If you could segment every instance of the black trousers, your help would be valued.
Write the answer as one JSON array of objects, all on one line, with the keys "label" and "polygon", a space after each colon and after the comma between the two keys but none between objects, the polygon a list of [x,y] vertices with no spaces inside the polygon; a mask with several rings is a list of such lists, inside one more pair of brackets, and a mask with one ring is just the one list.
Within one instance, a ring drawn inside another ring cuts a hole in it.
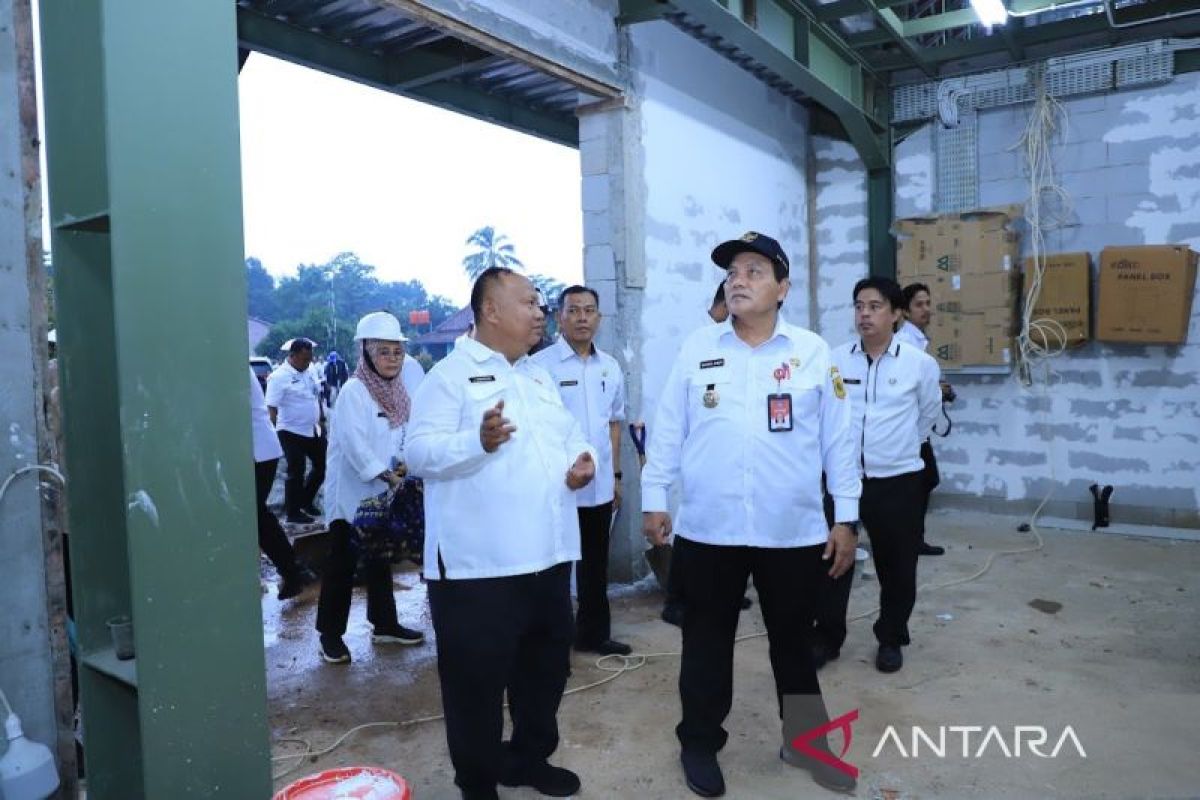
[{"label": "black trousers", "polygon": [[578,610],[576,620],[576,644],[583,648],[592,648],[611,638],[611,615],[607,593],[609,544],[612,515],[612,502],[597,506],[578,508],[578,514],[581,537],[581,560],[575,564],[578,599]]},{"label": "black trousers", "polygon": [[[449,750],[457,785],[466,791],[485,791],[494,788],[506,767],[518,768],[544,763],[558,746],[557,710],[566,684],[573,627],[570,593],[570,564],[566,562],[536,573],[496,578],[428,581],[428,593],[437,643],[438,666]],[[513,727],[512,739],[507,749],[502,742],[504,694],[507,690]]]},{"label": "black trousers", "polygon": [[687,567],[681,574],[683,600],[686,608],[683,623],[683,644],[679,684],[683,714],[676,731],[683,749],[714,753],[723,748],[728,736],[722,725],[732,705],[734,644],[742,601],[749,577],[753,576],[769,641],[769,652],[782,716],[783,696],[805,696],[813,718],[794,723],[803,730],[828,721],[807,641],[816,609],[818,581],[824,544],[794,548],[767,548],[709,545],[676,536],[674,557],[683,553]]},{"label": "black trousers", "polygon": [[[321,634],[341,636],[345,633],[352,599],[353,581],[357,555],[351,544],[352,527],[348,521],[333,520],[329,527],[330,549],[324,572],[318,606],[316,628]],[[364,564],[367,593],[367,619],[375,627],[390,627],[398,623],[393,587],[391,564],[384,559],[366,558]]]},{"label": "black trousers", "polygon": [[917,565],[922,517],[926,500],[924,472],[919,471],[887,478],[863,478],[860,517],[868,532],[880,588],[880,614],[874,625],[874,633],[880,644],[898,646],[910,644],[908,621],[915,604]]},{"label": "black trousers", "polygon": [[256,505],[258,540],[260,548],[273,564],[281,577],[287,578],[295,574],[297,567],[294,551],[276,516],[267,506],[267,501],[276,476],[278,458],[255,463]]},{"label": "black trousers", "polygon": [[[286,459],[285,494],[285,512],[290,515],[312,506],[317,492],[324,481],[326,466],[326,450],[327,442],[324,437],[310,436],[303,436],[287,431],[279,431],[278,436]],[[311,462],[311,469],[306,477],[307,462]]]},{"label": "black trousers", "polygon": [[[818,580],[819,593],[815,624],[812,633],[812,643],[836,651],[840,650],[847,636],[847,615],[849,600],[853,584],[854,571],[853,567],[837,579],[828,576],[828,570],[832,562],[825,562],[825,568]],[[832,528],[834,521],[834,502],[831,496],[826,493],[823,499],[824,509],[827,525]]]},{"label": "black trousers", "polygon": [[923,478],[924,492],[920,525],[920,541],[925,541],[925,520],[932,492],[940,484],[940,475],[934,452],[930,441],[926,440],[921,444],[920,453],[924,466],[922,473]]}]

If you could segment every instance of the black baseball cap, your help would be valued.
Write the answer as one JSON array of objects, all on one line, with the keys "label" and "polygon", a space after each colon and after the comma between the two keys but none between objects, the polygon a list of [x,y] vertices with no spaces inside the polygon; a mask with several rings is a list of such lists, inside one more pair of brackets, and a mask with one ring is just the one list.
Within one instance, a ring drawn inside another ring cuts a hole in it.
[{"label": "black baseball cap", "polygon": [[737,254],[745,252],[755,252],[782,266],[786,274],[790,272],[790,265],[786,254],[776,240],[768,236],[750,230],[738,239],[727,241],[719,245],[712,251],[711,258],[714,263],[723,269],[728,269],[733,259]]}]

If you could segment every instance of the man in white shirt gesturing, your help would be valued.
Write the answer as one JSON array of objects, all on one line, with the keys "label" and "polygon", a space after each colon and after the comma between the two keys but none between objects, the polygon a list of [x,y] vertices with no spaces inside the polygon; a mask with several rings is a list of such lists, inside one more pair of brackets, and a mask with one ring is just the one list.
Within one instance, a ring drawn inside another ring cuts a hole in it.
[{"label": "man in white shirt gesturing", "polygon": [[[541,338],[545,325],[538,294],[528,279],[506,268],[489,268],[476,281],[470,298],[476,326],[475,338],[460,339],[451,353],[430,371],[414,398],[408,441],[409,471],[425,480],[426,533],[424,567],[436,639],[448,745],[458,787],[466,800],[495,800],[498,786],[530,786],[548,796],[570,796],[581,788],[576,774],[547,763],[558,744],[556,713],[566,682],[573,631],[569,583],[571,562],[580,559],[580,537],[574,492],[593,480],[598,458],[573,416],[565,409],[550,375],[526,356]],[[504,695],[507,691],[513,725],[512,741],[502,743]]]},{"label": "man in white shirt gesturing", "polygon": [[[847,402],[827,344],[815,334],[785,322],[778,313],[789,288],[787,255],[773,238],[753,232],[717,246],[711,260],[726,271],[725,294],[731,319],[698,329],[686,339],[660,397],[642,478],[643,532],[651,544],[664,544],[673,529],[668,507],[669,489],[678,478],[682,485],[674,548],[687,563],[680,580],[684,609],[680,689],[683,718],[676,728],[686,784],[697,795],[716,798],[726,791],[716,755],[729,737],[722,725],[731,707],[735,634],[748,577],[754,578],[770,643],[771,661],[782,711],[787,697],[803,697],[808,714],[797,730],[809,730],[829,721],[805,634],[813,623],[822,573],[838,577],[853,565],[860,486]],[[783,760],[804,768],[823,786],[845,791],[854,788],[854,778],[817,758],[801,756],[786,732],[798,720],[785,718]],[[837,525],[827,526],[822,509],[821,472],[827,473]],[[812,745],[827,750],[823,734]]]}]

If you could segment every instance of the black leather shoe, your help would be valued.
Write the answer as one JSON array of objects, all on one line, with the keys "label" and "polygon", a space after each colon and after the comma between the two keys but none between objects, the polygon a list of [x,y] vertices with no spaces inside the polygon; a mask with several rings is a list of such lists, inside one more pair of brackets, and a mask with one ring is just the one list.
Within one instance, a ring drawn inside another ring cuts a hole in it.
[{"label": "black leather shoe", "polygon": [[881,644],[878,649],[876,660],[876,666],[879,671],[886,673],[892,673],[900,670],[903,665],[903,657],[900,647],[892,645],[885,645]]},{"label": "black leather shoe", "polygon": [[780,758],[786,763],[795,767],[807,770],[817,784],[832,791],[847,793],[853,792],[857,784],[856,779],[850,775],[813,758],[795,752],[784,745],[780,751]]},{"label": "black leather shoe", "polygon": [[682,627],[684,612],[681,604],[675,603],[667,603],[664,607],[661,614],[661,619],[667,623],[678,627]]},{"label": "black leather shoe", "polygon": [[316,582],[317,578],[315,574],[306,567],[298,567],[294,572],[284,577],[278,587],[277,596],[278,600],[287,600],[300,594],[309,586]]},{"label": "black leather shoe", "polygon": [[939,556],[945,554],[945,548],[941,546],[931,545],[922,541],[918,548],[918,556]]},{"label": "black leather shoe", "polygon": [[462,800],[499,800],[499,795],[496,789],[479,789],[471,790],[461,789],[461,794]]},{"label": "black leather shoe", "polygon": [[508,769],[500,780],[501,784],[507,787],[529,786],[544,795],[554,797],[571,797],[579,791],[581,784],[579,777],[573,772],[564,768],[552,766],[546,761],[536,766],[519,769]]},{"label": "black leather shoe", "polygon": [[840,648],[834,648],[822,641],[814,643],[811,647],[811,653],[815,669],[819,670],[830,661],[838,659],[840,655]]},{"label": "black leather shoe", "polygon": [[576,651],[583,652],[596,653],[602,655],[619,655],[623,656],[631,654],[633,649],[629,645],[609,639],[593,646],[586,646],[577,644],[575,647]]},{"label": "black leather shoe", "polygon": [[681,754],[681,760],[687,785],[690,790],[699,796],[708,798],[719,797],[725,794],[725,782],[715,754],[701,752],[693,750],[684,750]]}]

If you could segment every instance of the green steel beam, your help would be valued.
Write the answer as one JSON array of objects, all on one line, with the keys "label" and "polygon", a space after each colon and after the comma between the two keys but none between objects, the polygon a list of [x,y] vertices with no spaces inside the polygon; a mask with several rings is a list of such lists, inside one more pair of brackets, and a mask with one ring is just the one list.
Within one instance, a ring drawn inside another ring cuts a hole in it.
[{"label": "green steel beam", "polygon": [[906,36],[919,36],[980,23],[978,16],[973,10],[968,8],[909,20],[904,22],[904,31]]},{"label": "green steel beam", "polygon": [[[54,259],[73,580],[83,706],[87,709],[87,796],[96,800],[155,798],[266,798],[272,792],[244,331],[246,294],[242,228],[235,17],[233,3],[134,3],[77,0],[40,5],[50,216]],[[137,659],[117,661],[105,622],[116,614],[132,615]]]},{"label": "green steel beam", "polygon": [[664,15],[670,10],[667,0],[621,0],[619,14],[616,19],[616,25],[625,26],[662,19]]},{"label": "green steel beam", "polygon": [[392,78],[394,82],[394,90],[398,92],[409,92],[430,85],[452,80],[467,74],[480,71],[505,63],[508,59],[486,53],[467,56],[460,59],[447,59],[448,63],[439,68],[426,64],[417,64],[407,60],[395,69]]},{"label": "green steel beam", "polygon": [[403,54],[391,59],[258,14],[240,5],[237,9],[238,44],[288,61],[387,91],[403,95],[570,146],[578,146],[578,121],[573,115],[558,114],[526,107],[510,99],[445,79],[431,83],[428,78],[443,73],[459,73],[481,65],[468,66],[462,57],[426,49]]},{"label": "green steel beam", "polygon": [[861,0],[834,0],[834,2],[818,5],[814,10],[817,20],[824,23],[831,22],[847,17],[855,16],[864,13],[864,9]]},{"label": "green steel beam", "polygon": [[894,11],[882,7],[874,0],[859,0],[872,15],[876,21],[877,26],[883,30],[898,46],[902,52],[912,60],[913,64],[930,77],[934,76],[934,71],[924,54],[922,49],[908,39],[911,35],[907,30],[905,24]]},{"label": "green steel beam", "polygon": [[[754,64],[783,80],[787,84],[837,116],[868,168],[883,168],[890,165],[891,153],[886,141],[888,115],[879,111],[888,101],[886,88],[867,75],[859,63],[842,55],[820,27],[798,24],[796,30],[797,38],[807,33],[807,42],[796,42],[792,55],[780,50],[714,0],[669,0],[663,13],[675,21],[713,43],[720,41],[720,51],[727,52],[731,48],[749,57]],[[645,3],[638,0],[622,0],[620,19],[645,11]]]}]

